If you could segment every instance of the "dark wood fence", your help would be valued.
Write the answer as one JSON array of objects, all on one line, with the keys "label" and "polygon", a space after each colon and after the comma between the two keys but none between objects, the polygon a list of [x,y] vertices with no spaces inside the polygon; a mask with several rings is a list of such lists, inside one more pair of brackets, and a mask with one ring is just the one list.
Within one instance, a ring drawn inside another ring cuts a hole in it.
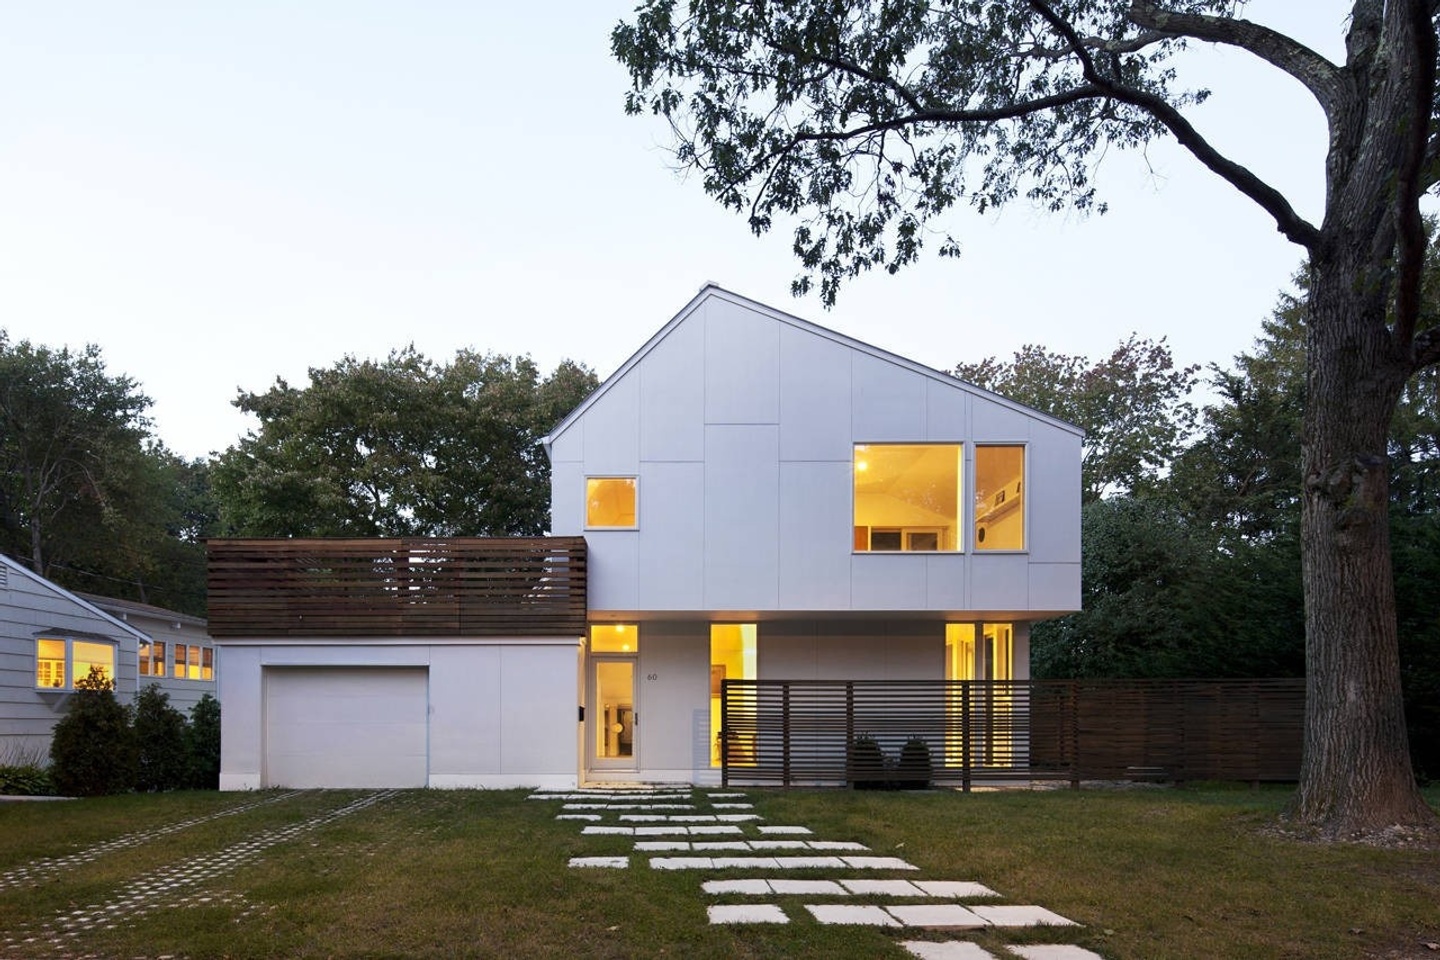
[{"label": "dark wood fence", "polygon": [[208,542],[209,633],[216,637],[285,637],[582,636],[586,628],[586,544],[582,537],[541,538],[217,539]]},{"label": "dark wood fence", "polygon": [[793,785],[853,784],[860,786],[940,784],[969,788],[977,782],[1064,780],[1075,786],[1087,779],[1288,781],[1298,778],[1304,708],[1304,680],[959,681],[724,681],[722,688],[722,776],[724,782]]}]

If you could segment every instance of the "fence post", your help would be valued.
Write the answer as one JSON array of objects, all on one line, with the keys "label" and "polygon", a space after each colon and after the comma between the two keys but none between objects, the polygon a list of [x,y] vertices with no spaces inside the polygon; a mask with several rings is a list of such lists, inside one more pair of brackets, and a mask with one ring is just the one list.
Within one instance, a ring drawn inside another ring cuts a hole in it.
[{"label": "fence post", "polygon": [[1071,789],[1076,790],[1080,789],[1080,768],[1079,757],[1080,753],[1078,681],[1073,680],[1068,684],[1069,694],[1070,736],[1070,757]]},{"label": "fence post", "polygon": [[962,790],[967,793],[971,791],[971,681],[961,681],[961,728],[962,766]]},{"label": "fence post", "polygon": [[718,738],[722,775],[722,787],[729,787],[729,724],[728,720],[729,708],[729,697],[732,681],[727,679],[721,681],[721,695],[720,728],[716,734]]},{"label": "fence post", "polygon": [[783,685],[782,706],[783,780],[784,787],[790,786],[791,780],[791,732],[790,699],[791,685],[787,680]]}]

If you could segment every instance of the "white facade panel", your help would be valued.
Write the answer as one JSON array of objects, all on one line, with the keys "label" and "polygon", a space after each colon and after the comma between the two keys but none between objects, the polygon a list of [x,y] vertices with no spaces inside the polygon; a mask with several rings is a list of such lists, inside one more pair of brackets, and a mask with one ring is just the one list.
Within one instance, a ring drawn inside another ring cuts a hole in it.
[{"label": "white facade panel", "polygon": [[1033,418],[1021,411],[984,397],[974,396],[971,401],[971,426],[973,440],[978,443],[997,442],[1026,442],[1030,437],[1030,429]]},{"label": "white facade panel", "polygon": [[1027,538],[1032,560],[1040,562],[1078,562],[1080,557],[1081,461],[1081,438],[1058,430],[1037,427],[1028,451],[1029,489],[1032,495],[1029,505],[1029,529]]},{"label": "white facade panel", "polygon": [[710,425],[706,427],[705,496],[705,609],[714,610],[776,609],[778,593],[778,510],[779,498],[778,429],[770,425]]},{"label": "white facade panel", "polygon": [[500,734],[502,693],[501,646],[440,646],[429,647],[430,670],[430,776],[458,776],[499,773],[501,769],[502,741]]},{"label": "white facade panel", "polygon": [[646,780],[693,780],[696,775],[709,768],[710,748],[709,711],[709,624],[701,622],[644,623],[641,629],[641,651],[637,679],[639,720],[636,726],[639,743],[639,756]]},{"label": "white facade panel", "polygon": [[935,554],[927,557],[925,566],[926,586],[926,609],[961,611],[971,609],[968,575],[969,558],[962,554]]},{"label": "white facade panel", "polygon": [[1071,611],[1081,608],[1081,565],[1078,561],[1073,563],[1031,563],[1029,567],[1030,589],[1028,600],[1028,609],[1061,612]]},{"label": "white facade panel", "polygon": [[[639,593],[639,544],[644,531],[599,531],[585,532],[588,549],[587,575],[589,604],[594,610],[637,610]],[[646,495],[645,485],[642,481],[640,495],[642,502]]]},{"label": "white facade panel", "polygon": [[698,324],[686,324],[678,327],[655,347],[645,364],[638,370],[640,387],[640,459],[644,461],[701,461],[704,456],[705,379],[697,373],[705,368],[705,349],[704,328]]},{"label": "white facade panel", "polygon": [[639,402],[639,376],[625,375],[620,377],[590,409],[586,415],[583,441],[585,474],[590,475],[635,475],[639,468],[640,407]]},{"label": "white facade panel", "polygon": [[221,763],[220,786],[221,790],[238,790],[259,789],[262,785],[264,722],[261,647],[225,646],[224,653],[226,668],[219,677],[218,685],[221,702]]},{"label": "white facade panel", "polygon": [[529,778],[532,784],[547,776],[578,775],[579,763],[576,748],[579,704],[583,701],[575,683],[579,645],[517,643],[500,647],[499,740],[501,748],[500,773],[513,780]]},{"label": "white facade panel", "polygon": [[851,594],[852,610],[926,610],[927,579],[926,565],[929,558],[922,554],[882,554],[856,553],[851,556]]},{"label": "white facade panel", "polygon": [[265,670],[265,785],[307,788],[425,787],[428,776],[427,670],[421,668],[269,668]]},{"label": "white facade panel", "polygon": [[638,559],[637,610],[704,610],[704,493],[705,471],[702,463],[667,463],[646,463],[643,489],[640,501],[640,534],[637,539]]},{"label": "white facade panel", "polygon": [[574,426],[559,437],[555,439],[549,450],[551,463],[574,462],[580,462],[584,460],[584,447],[583,443],[584,431],[584,424],[578,421]]},{"label": "white facade panel", "polygon": [[843,345],[785,325],[780,330],[780,456],[783,461],[851,461],[854,435],[851,420],[851,351]]},{"label": "white facade panel", "polygon": [[971,568],[971,598],[973,606],[976,610],[1018,612],[1028,609],[1029,599],[1029,558],[1023,554],[976,555]]},{"label": "white facade panel", "polygon": [[891,680],[944,679],[944,624],[940,621],[889,621],[778,622],[761,624],[759,646],[759,675],[761,679],[822,680],[872,679]]},{"label": "white facade panel", "polygon": [[551,469],[551,531],[557,534],[564,530],[571,535],[580,535],[584,526],[585,496],[585,466],[583,461],[552,462]]},{"label": "white facade panel", "polygon": [[776,424],[779,419],[779,330],[773,320],[741,305],[715,298],[704,307],[705,362],[704,366],[705,420],[706,424]]},{"label": "white facade panel", "polygon": [[850,608],[850,554],[853,541],[850,482],[853,467],[847,462],[784,462],[780,463],[779,536],[779,607],[792,610],[837,610]]},{"label": "white facade panel", "polygon": [[867,354],[852,351],[853,393],[851,399],[855,442],[907,441],[914,442],[926,437],[926,377],[913,371]]}]

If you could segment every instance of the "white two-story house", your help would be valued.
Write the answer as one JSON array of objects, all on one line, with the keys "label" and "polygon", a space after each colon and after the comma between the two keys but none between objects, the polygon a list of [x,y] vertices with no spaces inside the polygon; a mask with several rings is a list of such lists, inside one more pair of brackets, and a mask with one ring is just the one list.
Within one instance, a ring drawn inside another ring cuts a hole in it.
[{"label": "white two-story house", "polygon": [[[568,785],[603,780],[709,782],[717,780],[724,680],[1024,680],[1031,623],[1080,608],[1080,429],[911,361],[711,285],[706,287],[545,438],[552,466],[552,546],[524,540],[534,556],[566,556],[522,578],[511,560],[509,594],[490,594],[491,618],[473,615],[488,552],[503,551],[506,541],[443,546],[415,541],[346,542],[348,593],[336,586],[325,542],[213,542],[209,629],[225,649],[222,787],[399,785],[464,786]],[[583,604],[552,616],[560,589],[582,590]],[[274,584],[294,581],[294,602],[281,600]],[[378,577],[366,601],[358,578]],[[366,724],[361,737],[342,715]]]}]

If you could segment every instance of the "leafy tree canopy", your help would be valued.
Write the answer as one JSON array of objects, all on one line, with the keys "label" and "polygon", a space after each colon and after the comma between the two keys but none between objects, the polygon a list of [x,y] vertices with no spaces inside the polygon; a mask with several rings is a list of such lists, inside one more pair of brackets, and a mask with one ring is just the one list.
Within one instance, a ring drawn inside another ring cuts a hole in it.
[{"label": "leafy tree canopy", "polygon": [[955,376],[1082,427],[1086,432],[1082,456],[1082,487],[1087,503],[1106,494],[1133,491],[1152,483],[1177,454],[1195,424],[1196,412],[1188,398],[1196,383],[1198,365],[1176,369],[1164,337],[1159,342],[1132,335],[1101,362],[1052,352],[1037,344],[1023,345],[1008,362],[990,359],[956,366]]},{"label": "leafy tree canopy", "polygon": [[241,393],[235,405],[259,418],[261,426],[217,458],[212,478],[223,530],[241,536],[535,535],[546,531],[549,521],[549,465],[539,441],[546,432],[598,385],[594,374],[582,366],[566,360],[545,377],[529,358],[459,351],[451,362],[439,365],[410,347],[392,352],[384,362],[346,357],[330,368],[312,368],[307,387],[294,387],[280,379],[265,393]]}]

